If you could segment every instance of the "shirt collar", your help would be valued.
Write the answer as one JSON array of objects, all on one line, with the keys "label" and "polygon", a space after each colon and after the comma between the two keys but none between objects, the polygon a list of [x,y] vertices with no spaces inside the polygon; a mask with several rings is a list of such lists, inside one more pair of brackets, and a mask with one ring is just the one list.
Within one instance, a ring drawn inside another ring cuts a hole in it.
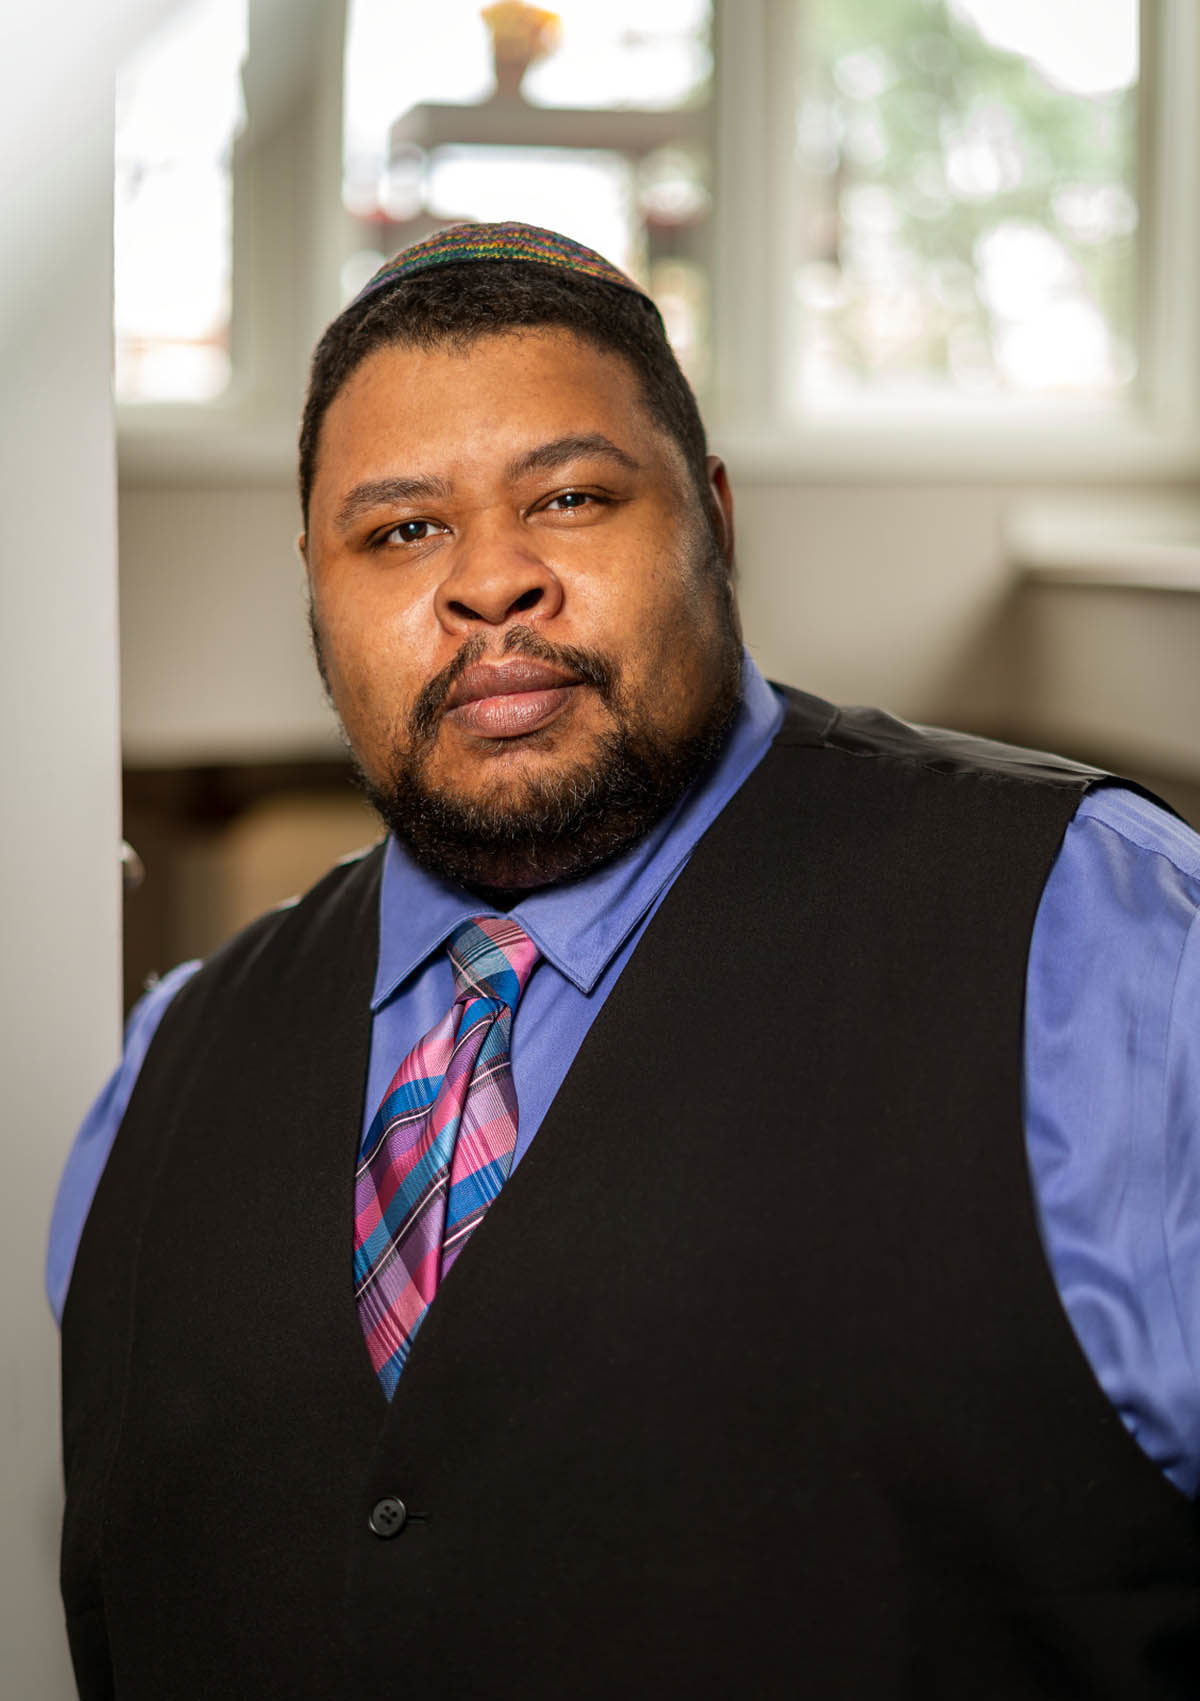
[{"label": "shirt collar", "polygon": [[[740,707],[732,729],[715,764],[688,791],[664,820],[620,857],[578,881],[533,892],[509,912],[543,954],[582,993],[589,994],[612,959],[690,855],[696,843],[757,764],[775,736],[783,716],[782,702],[745,654]],[[419,867],[395,838],[388,838],[380,896],[380,949],[371,1007],[376,1012],[461,922],[492,911],[458,886]]]}]

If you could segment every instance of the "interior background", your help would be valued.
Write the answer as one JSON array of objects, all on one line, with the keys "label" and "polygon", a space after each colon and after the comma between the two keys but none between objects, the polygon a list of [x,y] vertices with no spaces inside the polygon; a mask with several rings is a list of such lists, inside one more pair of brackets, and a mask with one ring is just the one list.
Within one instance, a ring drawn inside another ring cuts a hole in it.
[{"label": "interior background", "polygon": [[[308,350],[339,304],[337,274],[346,234],[340,202],[339,0],[252,0],[246,127],[236,147],[238,292],[249,292],[258,401],[197,420],[153,410],[114,421],[110,405],[112,70],[169,5],[97,8],[76,0],[45,0],[39,10],[7,8],[0,53],[3,225],[18,263],[4,269],[0,330],[6,385],[0,561],[7,668],[0,996],[7,1089],[0,1178],[0,1378],[0,1685],[6,1694],[56,1701],[71,1694],[55,1580],[58,1503],[56,1344],[41,1293],[41,1258],[53,1189],[75,1126],[118,1051],[120,1008],[119,790],[124,763],[125,828],[148,872],[127,906],[126,1003],[148,972],[213,943],[245,916],[285,896],[374,829],[353,794],[306,647],[292,452]],[[1196,218],[1200,157],[1193,106],[1171,121],[1159,170],[1178,292],[1166,355],[1182,399],[1162,428],[1107,441],[1067,429],[1017,435],[894,420],[831,425],[796,442],[731,409],[713,411],[713,447],[730,461],[737,498],[742,603],[748,644],[766,673],[838,700],[880,703],[896,713],[1052,746],[1145,778],[1199,820],[1200,440],[1195,412],[1200,336]],[[771,147],[753,125],[764,70],[748,26],[726,41],[716,184],[761,182],[746,159]],[[732,242],[724,283],[752,291],[770,255],[750,240]],[[1196,32],[1184,36],[1181,73],[1200,85]],[[733,230],[761,229],[770,209],[732,208]],[[737,12],[769,19],[773,0]],[[771,358],[747,338],[745,362]]]}]

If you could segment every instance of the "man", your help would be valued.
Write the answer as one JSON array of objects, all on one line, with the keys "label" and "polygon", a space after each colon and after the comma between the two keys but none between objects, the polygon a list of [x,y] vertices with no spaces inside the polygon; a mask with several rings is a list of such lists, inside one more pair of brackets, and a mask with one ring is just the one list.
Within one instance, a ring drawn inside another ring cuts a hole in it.
[{"label": "man", "polygon": [[487,225],[445,231],[386,265],[318,346],[300,442],[304,538],[318,664],[389,837],[155,992],[132,1021],[126,1060],[81,1133],[56,1211],[50,1290],[62,1302],[67,1503],[62,1583],[84,1697],[835,1696],[1167,1696],[1200,1694],[1200,1407],[1192,1358],[1200,1299],[1197,1217],[1200,843],[1165,811],[1092,770],[768,688],[741,650],[732,587],[732,499],[651,302],[598,256],[546,231]]}]

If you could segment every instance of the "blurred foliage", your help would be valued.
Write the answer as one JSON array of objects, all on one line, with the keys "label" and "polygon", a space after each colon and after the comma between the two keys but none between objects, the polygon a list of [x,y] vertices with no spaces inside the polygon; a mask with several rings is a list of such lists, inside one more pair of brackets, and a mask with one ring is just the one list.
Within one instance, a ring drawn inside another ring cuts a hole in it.
[{"label": "blurred foliage", "polygon": [[[838,0],[802,7],[804,86],[798,121],[804,199],[801,210],[805,267],[834,280],[824,301],[809,302],[834,365],[848,375],[951,375],[963,347],[976,348],[982,388],[1004,388],[994,357],[1002,326],[982,262],[988,239],[999,229],[1045,232],[1043,255],[1066,254],[1061,269],[1076,297],[1099,310],[1132,377],[1136,305],[1136,235],[1137,89],[1085,95],[1055,86],[1032,59],[996,47],[943,0]],[[911,336],[878,337],[871,332],[871,317],[887,310],[886,293],[900,290],[919,303]],[[864,189],[873,192],[866,234],[856,230],[853,210]]]}]

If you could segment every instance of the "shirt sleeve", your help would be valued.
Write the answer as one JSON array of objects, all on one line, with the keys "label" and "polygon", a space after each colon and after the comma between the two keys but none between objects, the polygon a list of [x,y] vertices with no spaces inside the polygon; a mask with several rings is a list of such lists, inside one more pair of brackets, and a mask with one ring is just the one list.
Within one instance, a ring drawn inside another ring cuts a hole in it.
[{"label": "shirt sleeve", "polygon": [[150,988],[134,1008],[127,1022],[122,1058],[84,1119],[68,1156],[52,1212],[46,1268],[46,1291],[56,1322],[61,1319],[74,1261],[91,1202],[151,1041],[173,997],[200,966],[198,959],[179,965]]},{"label": "shirt sleeve", "polygon": [[1124,788],[1106,786],[1086,796],[1069,829],[1042,896],[1029,955],[1025,1035],[1025,1127],[1032,1182],[1047,1256],[1064,1308],[1094,1374],[1133,1437],[1176,1486],[1191,1496],[1200,1490],[1200,970],[1200,839],[1166,811]]}]

